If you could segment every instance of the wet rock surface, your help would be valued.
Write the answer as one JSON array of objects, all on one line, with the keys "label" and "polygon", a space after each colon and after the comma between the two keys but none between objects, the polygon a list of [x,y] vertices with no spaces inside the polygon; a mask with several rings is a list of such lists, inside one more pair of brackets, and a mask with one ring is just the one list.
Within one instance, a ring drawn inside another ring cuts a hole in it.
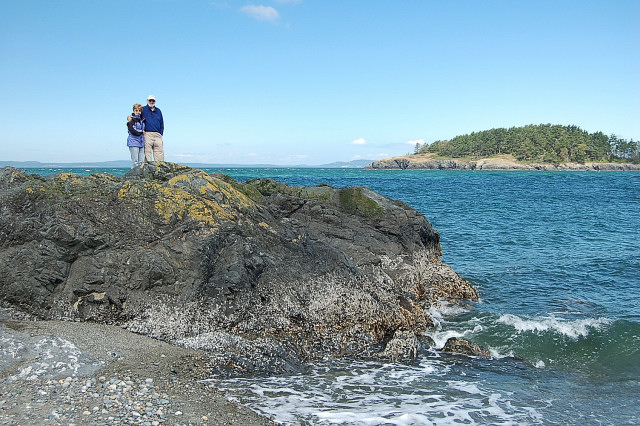
[{"label": "wet rock surface", "polygon": [[483,346],[481,346],[466,339],[460,338],[451,338],[446,341],[444,346],[440,351],[444,352],[456,353],[473,356],[489,357],[491,356],[487,348]]},{"label": "wet rock surface", "polygon": [[173,163],[151,163],[132,170],[120,178],[101,173],[83,177],[64,173],[44,178],[7,167],[0,171],[0,298],[11,306],[40,319],[82,321],[117,324],[129,330],[175,344],[206,351],[213,362],[208,367],[223,372],[284,372],[296,369],[301,363],[328,356],[404,359],[420,351],[423,345],[417,337],[434,324],[426,311],[439,300],[477,299],[477,291],[441,261],[440,237],[423,215],[401,202],[389,199],[366,188],[293,187],[265,178],[240,183],[224,175],[213,175]]}]

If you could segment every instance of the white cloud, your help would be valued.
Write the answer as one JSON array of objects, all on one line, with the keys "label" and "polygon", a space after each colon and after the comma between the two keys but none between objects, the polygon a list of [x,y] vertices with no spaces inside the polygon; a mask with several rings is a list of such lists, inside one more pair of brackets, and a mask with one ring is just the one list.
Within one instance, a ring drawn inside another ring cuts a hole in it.
[{"label": "white cloud", "polygon": [[358,138],[352,142],[352,144],[357,145],[366,145],[367,143],[365,139],[363,138]]},{"label": "white cloud", "polygon": [[418,143],[422,145],[426,144],[424,143],[426,142],[422,139],[417,139],[419,140],[415,140],[406,142],[406,144],[413,146],[414,146]]},{"label": "white cloud", "polygon": [[280,16],[279,12],[274,8],[270,6],[256,5],[247,5],[239,9],[241,12],[246,14],[252,18],[261,21],[277,21]]}]

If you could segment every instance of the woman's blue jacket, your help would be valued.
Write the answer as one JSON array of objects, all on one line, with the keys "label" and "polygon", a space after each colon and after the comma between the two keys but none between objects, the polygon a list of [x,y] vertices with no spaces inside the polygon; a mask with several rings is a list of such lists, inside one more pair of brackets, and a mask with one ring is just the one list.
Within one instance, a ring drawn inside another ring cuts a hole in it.
[{"label": "woman's blue jacket", "polygon": [[132,119],[127,122],[128,131],[127,146],[132,147],[144,147],[144,133],[145,127],[145,118],[138,115],[132,115]]}]

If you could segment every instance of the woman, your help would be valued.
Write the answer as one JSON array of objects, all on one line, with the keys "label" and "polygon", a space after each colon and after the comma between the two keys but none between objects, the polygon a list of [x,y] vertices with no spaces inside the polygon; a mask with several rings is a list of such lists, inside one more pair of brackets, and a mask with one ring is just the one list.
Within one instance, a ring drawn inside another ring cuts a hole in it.
[{"label": "woman", "polygon": [[139,166],[145,161],[144,146],[144,135],[145,121],[142,115],[142,105],[138,104],[133,104],[133,113],[130,120],[127,123],[128,133],[127,146],[129,147],[132,164],[132,168]]}]

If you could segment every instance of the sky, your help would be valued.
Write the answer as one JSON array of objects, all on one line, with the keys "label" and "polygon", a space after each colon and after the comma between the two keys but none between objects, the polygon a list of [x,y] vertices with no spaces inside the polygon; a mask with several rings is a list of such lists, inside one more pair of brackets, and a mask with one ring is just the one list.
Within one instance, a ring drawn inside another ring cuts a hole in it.
[{"label": "sky", "polygon": [[429,143],[476,131],[532,124],[576,125],[590,132],[600,131],[627,139],[640,140],[640,0],[508,0],[397,0],[138,0],[0,0],[0,161],[81,162],[128,160],[126,119],[135,103],[145,104],[147,95],[154,94],[165,118],[165,160],[179,163],[313,165],[360,159],[374,160],[413,152],[416,143]]}]

